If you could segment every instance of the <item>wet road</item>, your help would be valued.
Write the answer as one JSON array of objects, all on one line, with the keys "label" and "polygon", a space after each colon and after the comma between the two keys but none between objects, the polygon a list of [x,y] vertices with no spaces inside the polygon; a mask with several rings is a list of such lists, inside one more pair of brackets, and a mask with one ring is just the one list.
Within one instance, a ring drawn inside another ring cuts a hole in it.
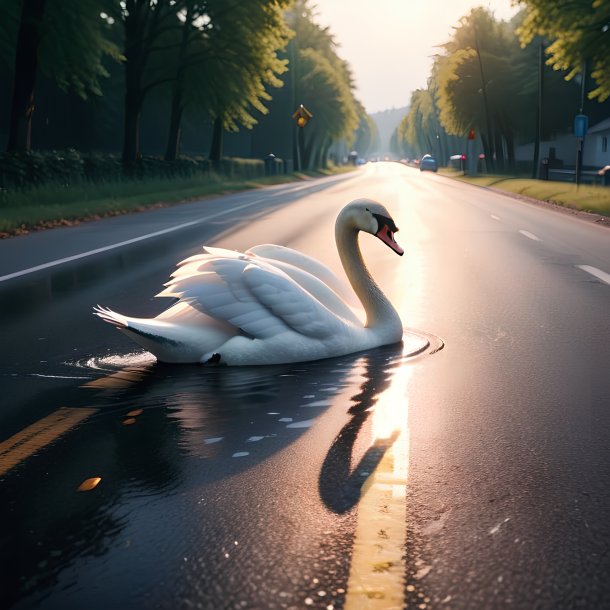
[{"label": "wet road", "polygon": [[[0,423],[0,603],[9,608],[402,608],[541,608],[610,607],[607,548],[610,541],[610,374],[610,230],[395,164],[374,164],[352,175],[246,193],[0,242],[0,381],[4,398]],[[197,252],[202,243],[240,249],[268,241],[294,247],[340,269],[332,238],[335,215],[348,200],[364,196],[380,200],[393,212],[406,253],[401,259],[368,235],[361,237],[366,263],[400,312],[406,328],[404,344],[343,358],[299,365],[236,369],[160,365],[90,313],[96,302],[130,315],[154,315],[165,307],[156,294],[178,260]],[[91,491],[77,491],[80,484],[96,476],[101,480]]]}]

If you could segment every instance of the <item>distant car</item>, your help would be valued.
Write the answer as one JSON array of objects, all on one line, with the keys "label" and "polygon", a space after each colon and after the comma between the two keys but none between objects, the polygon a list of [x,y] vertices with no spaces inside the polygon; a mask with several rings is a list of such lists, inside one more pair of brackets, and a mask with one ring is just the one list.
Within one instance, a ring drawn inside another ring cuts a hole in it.
[{"label": "distant car", "polygon": [[435,158],[428,154],[425,154],[421,159],[419,165],[420,171],[430,171],[437,172],[438,168],[438,164]]}]

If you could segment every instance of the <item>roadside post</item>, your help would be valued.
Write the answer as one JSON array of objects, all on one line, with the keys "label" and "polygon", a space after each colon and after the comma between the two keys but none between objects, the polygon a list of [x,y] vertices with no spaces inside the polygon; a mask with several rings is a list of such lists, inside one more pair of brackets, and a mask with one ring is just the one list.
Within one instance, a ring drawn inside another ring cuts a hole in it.
[{"label": "roadside post", "polygon": [[[468,133],[467,152],[467,159],[468,175],[477,175],[477,159],[478,157],[475,153],[475,145],[476,133],[474,129],[470,129]],[[466,174],[466,171],[463,172]]]},{"label": "roadside post", "polygon": [[588,127],[588,116],[583,114],[579,114],[575,116],[574,123],[574,134],[577,139],[576,161],[575,172],[575,181],[577,186],[580,185],[581,179],[583,160],[584,141]]},{"label": "roadside post", "polygon": [[302,130],[313,116],[313,114],[301,103],[291,117],[296,121],[296,131],[294,135],[295,140],[296,158],[296,165],[295,169],[298,171],[302,170],[301,163],[301,155],[303,135],[303,131]]}]

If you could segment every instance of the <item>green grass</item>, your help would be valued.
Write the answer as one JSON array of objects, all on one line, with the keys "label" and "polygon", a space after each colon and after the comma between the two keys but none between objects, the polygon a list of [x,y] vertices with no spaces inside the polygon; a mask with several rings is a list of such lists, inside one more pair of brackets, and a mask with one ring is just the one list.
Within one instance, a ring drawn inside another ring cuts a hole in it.
[{"label": "green grass", "polygon": [[213,195],[304,179],[338,172],[343,168],[332,168],[321,172],[304,172],[297,174],[279,175],[247,180],[228,180],[214,174],[188,178],[166,178],[89,183],[83,182],[66,186],[62,184],[50,184],[25,190],[13,190],[0,193],[0,237],[22,234],[38,229],[71,224],[85,220],[128,213],[154,207],[165,206]]},{"label": "green grass", "polygon": [[480,186],[490,187],[575,209],[610,216],[610,187],[590,185],[583,185],[577,186],[572,183],[528,179],[493,175],[475,176],[464,176],[459,172],[448,170],[443,172],[447,176]]}]

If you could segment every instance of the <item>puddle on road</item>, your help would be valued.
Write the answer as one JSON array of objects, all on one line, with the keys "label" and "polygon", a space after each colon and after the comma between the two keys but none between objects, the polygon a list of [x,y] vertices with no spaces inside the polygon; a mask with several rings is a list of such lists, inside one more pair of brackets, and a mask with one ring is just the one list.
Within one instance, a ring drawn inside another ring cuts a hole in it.
[{"label": "puddle on road", "polygon": [[[270,463],[282,462],[287,450],[304,452],[300,439],[316,438],[323,455],[303,456],[301,468],[314,468],[319,488],[306,491],[324,519],[339,519],[351,513],[358,502],[362,485],[399,438],[400,420],[407,420],[406,402],[407,380],[413,370],[411,364],[443,348],[443,341],[432,335],[406,329],[404,343],[331,360],[263,367],[205,367],[194,365],[161,365],[147,351],[86,357],[64,363],[78,376],[88,370],[93,377],[79,387],[80,404],[61,406],[93,410],[91,415],[64,437],[45,448],[43,453],[18,465],[4,477],[5,490],[13,500],[0,510],[0,521],[16,524],[3,534],[2,557],[10,567],[8,596],[14,600],[41,595],[60,608],[94,585],[108,591],[121,591],[108,567],[125,563],[125,545],[147,522],[147,537],[137,536],[139,546],[135,556],[143,561],[137,577],[150,587],[161,577],[157,568],[142,559],[192,541],[191,516],[203,509],[224,514],[223,500],[194,490],[210,490],[246,472],[253,485],[262,485],[261,501],[267,502],[286,493],[264,478]],[[338,590],[330,572],[322,566],[318,585],[326,590]],[[100,485],[85,495],[74,492],[89,477],[101,477]],[[206,579],[218,568],[200,557],[197,576]],[[53,506],[53,510],[31,510],[31,481],[37,481],[35,493],[38,505]],[[288,605],[315,593],[304,588],[285,598]],[[300,473],[285,465],[295,489],[302,485]],[[261,587],[254,576],[244,581],[246,567],[235,568],[247,586]],[[210,548],[205,529],[197,534],[198,548]],[[172,563],[173,574],[163,575],[169,583],[180,574]],[[90,574],[107,574],[100,582],[91,583]],[[268,545],[263,531],[259,544]],[[230,596],[232,591],[218,591],[219,595]],[[285,578],[280,568],[275,578]]]}]

